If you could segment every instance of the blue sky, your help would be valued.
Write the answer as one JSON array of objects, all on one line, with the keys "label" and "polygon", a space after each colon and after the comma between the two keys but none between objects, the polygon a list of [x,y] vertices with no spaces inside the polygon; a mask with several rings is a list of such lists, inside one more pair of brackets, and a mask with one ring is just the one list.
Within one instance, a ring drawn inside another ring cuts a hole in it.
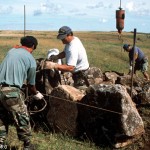
[{"label": "blue sky", "polygon": [[[116,12],[120,5],[120,0],[0,0],[0,30],[24,30],[24,6],[25,4],[26,16],[26,30],[40,30],[57,31],[61,26],[66,25],[71,27],[73,31],[117,31],[116,26]],[[138,32],[150,33],[150,0],[121,0],[121,6],[125,11],[125,25],[123,31],[133,31],[135,27]]]}]

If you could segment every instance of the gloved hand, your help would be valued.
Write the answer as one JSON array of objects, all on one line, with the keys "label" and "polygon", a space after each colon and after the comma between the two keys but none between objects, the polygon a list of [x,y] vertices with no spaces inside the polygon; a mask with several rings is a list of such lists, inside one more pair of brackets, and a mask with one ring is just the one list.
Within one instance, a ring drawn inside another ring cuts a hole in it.
[{"label": "gloved hand", "polygon": [[56,69],[57,71],[58,68],[58,64],[50,61],[45,61],[45,63],[43,69]]},{"label": "gloved hand", "polygon": [[40,100],[44,97],[38,90],[36,95],[33,95],[33,98],[37,100]]},{"label": "gloved hand", "polygon": [[130,66],[129,69],[129,71],[132,71],[132,66]]},{"label": "gloved hand", "polygon": [[51,55],[49,58],[50,61],[57,61],[58,60],[58,56],[56,55]]},{"label": "gloved hand", "polygon": [[130,65],[128,74],[130,75],[132,71],[132,65],[131,67]]}]

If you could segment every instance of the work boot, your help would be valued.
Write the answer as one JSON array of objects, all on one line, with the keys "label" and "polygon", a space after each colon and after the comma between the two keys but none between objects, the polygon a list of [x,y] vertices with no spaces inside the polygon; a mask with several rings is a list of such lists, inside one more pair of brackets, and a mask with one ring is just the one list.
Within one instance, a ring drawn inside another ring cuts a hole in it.
[{"label": "work boot", "polygon": [[31,144],[30,140],[26,141],[24,143],[24,149],[22,150],[37,150],[36,146],[32,144]]}]

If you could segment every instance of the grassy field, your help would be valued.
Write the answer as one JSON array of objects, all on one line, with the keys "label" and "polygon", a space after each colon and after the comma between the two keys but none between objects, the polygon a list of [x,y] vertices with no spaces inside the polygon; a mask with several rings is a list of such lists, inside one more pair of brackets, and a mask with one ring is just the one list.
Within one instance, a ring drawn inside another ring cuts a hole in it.
[{"label": "grassy field", "polygon": [[[117,32],[74,32],[74,35],[79,37],[83,43],[87,51],[88,58],[91,66],[95,66],[99,67],[103,71],[109,71],[113,70],[122,73],[127,73],[129,68],[128,59],[128,53],[124,52],[122,48],[123,43],[128,43],[132,45],[133,43],[133,33],[129,33],[123,32],[120,40]],[[107,148],[96,147],[91,141],[86,141],[82,142],[71,138],[56,134],[42,132],[42,131],[37,132],[33,132],[33,142],[38,145],[39,148],[36,150],[96,150],[101,149],[106,150],[106,149],[110,150],[112,148],[105,147]],[[26,35],[31,35],[36,37],[39,43],[37,49],[33,53],[34,58],[46,57],[47,52],[49,49],[56,48],[62,51],[64,46],[60,40],[56,40],[57,32],[44,31],[26,31]],[[20,39],[23,35],[23,31],[0,31],[0,62],[2,61],[6,54],[9,49],[16,45],[20,44]],[[149,34],[137,33],[136,46],[140,47],[150,59],[150,38]],[[21,149],[21,143],[17,139],[15,135],[15,129],[11,126],[10,131],[9,138],[11,145],[18,147],[17,149]],[[141,141],[125,149],[139,150],[142,145],[142,141]],[[144,111],[143,118],[148,118],[150,113],[149,108],[141,108],[145,110]],[[145,119],[144,122],[147,129],[150,124],[149,119]],[[150,140],[149,136],[147,131],[145,140]],[[143,77],[139,71],[138,75],[143,78]],[[150,75],[150,68],[148,72]]]},{"label": "grassy field", "polygon": [[[91,66],[96,66],[102,69],[102,71],[113,70],[126,73],[128,72],[128,66],[129,68],[128,59],[128,53],[124,52],[122,48],[123,43],[128,43],[132,45],[133,43],[133,33],[123,33],[122,36],[122,40],[119,40],[117,32],[74,32],[74,35],[79,37],[82,41],[87,51],[89,61]],[[56,48],[62,51],[64,46],[61,41],[56,39],[57,33],[58,32],[38,31],[26,31],[26,35],[31,35],[35,36],[38,40],[39,44],[36,50],[33,54],[35,58],[44,57],[46,57],[47,51],[52,48]],[[1,53],[0,58],[0,62],[1,62],[8,50],[13,46],[20,43],[20,37],[24,36],[22,31],[0,31],[0,51]],[[150,36],[147,34],[137,33],[137,37],[136,46],[140,47],[149,57],[150,59]],[[150,69],[149,72],[150,74]]]}]

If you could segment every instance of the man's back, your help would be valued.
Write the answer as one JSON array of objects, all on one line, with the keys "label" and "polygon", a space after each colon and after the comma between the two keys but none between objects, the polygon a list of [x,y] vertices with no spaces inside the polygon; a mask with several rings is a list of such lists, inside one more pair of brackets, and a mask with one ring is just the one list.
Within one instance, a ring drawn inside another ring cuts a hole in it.
[{"label": "man's back", "polygon": [[133,47],[132,49],[129,53],[129,56],[130,60],[133,60],[133,52],[136,53],[138,57],[136,57],[138,58],[134,61],[139,62],[143,59],[145,55],[144,55],[143,51],[142,51],[137,47],[135,47],[135,51]]},{"label": "man's back", "polygon": [[[0,80],[1,84],[15,85],[20,87],[21,88],[23,84],[23,82],[27,79],[28,75],[27,74],[29,69],[32,68],[33,70],[33,72],[35,72],[36,66],[35,60],[31,54],[26,50],[23,48],[11,48],[13,49],[9,50],[5,58],[1,64],[0,67]],[[32,80],[29,81],[34,83],[34,81],[30,81]],[[33,76],[32,79],[34,79]]]}]

